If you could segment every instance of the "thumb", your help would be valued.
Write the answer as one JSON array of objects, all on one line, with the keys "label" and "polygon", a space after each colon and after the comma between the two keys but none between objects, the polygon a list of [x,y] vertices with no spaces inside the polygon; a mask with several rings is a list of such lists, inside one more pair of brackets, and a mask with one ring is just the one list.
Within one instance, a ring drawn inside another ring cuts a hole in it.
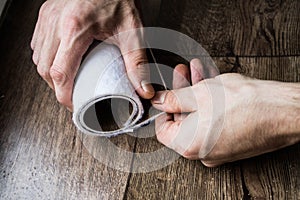
[{"label": "thumb", "polygon": [[143,42],[144,34],[142,29],[131,29],[124,32],[118,34],[117,41],[124,60],[127,73],[129,79],[137,92],[142,98],[149,99],[153,97],[155,93],[154,89],[150,83],[150,77],[149,68],[147,64],[148,63],[146,54],[146,50],[142,47]]},{"label": "thumb", "polygon": [[196,97],[193,92],[192,87],[187,87],[181,89],[169,91],[161,91],[157,92],[151,102],[155,108],[163,111],[169,113],[180,113],[193,112],[197,110],[197,104]]},{"label": "thumb", "polygon": [[155,93],[154,89],[150,83],[150,76],[149,67],[147,63],[147,61],[146,54],[144,49],[140,49],[125,53],[124,54],[123,49],[121,49],[121,50],[125,64],[126,69],[128,77],[137,92],[142,98],[149,99],[153,97]]}]

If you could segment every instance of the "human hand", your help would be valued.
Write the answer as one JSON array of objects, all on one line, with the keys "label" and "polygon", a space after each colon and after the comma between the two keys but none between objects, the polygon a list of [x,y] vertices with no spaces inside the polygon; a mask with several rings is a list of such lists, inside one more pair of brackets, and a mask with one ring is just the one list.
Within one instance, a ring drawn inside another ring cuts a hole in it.
[{"label": "human hand", "polygon": [[147,61],[146,55],[144,50],[135,50],[128,53],[128,49],[138,49],[142,41],[142,34],[137,31],[130,31],[126,34],[123,34],[121,38],[115,34],[137,28],[143,27],[133,0],[117,0],[113,1],[107,0],[93,0],[89,1],[79,0],[48,0],[42,5],[31,43],[31,47],[33,50],[33,61],[37,66],[37,71],[41,76],[55,92],[58,101],[72,111],[72,101],[71,99],[74,81],[77,72],[83,56],[94,39],[99,40],[104,40],[114,35],[110,42],[118,46],[123,56],[128,76],[139,95],[144,98],[149,99],[154,96],[154,91],[149,81],[149,75],[147,69],[143,66]]},{"label": "human hand", "polygon": [[[177,66],[174,72],[174,79],[173,84],[176,88],[181,87],[185,88],[168,91],[158,92],[152,101],[154,107],[169,114],[164,115],[157,119],[155,124],[157,139],[163,144],[189,159],[200,159],[205,166],[212,167],[225,163],[254,156],[281,148],[295,143],[300,141],[300,85],[296,84],[271,81],[254,80],[237,74],[224,74],[198,82],[205,69],[198,60],[198,63],[194,60],[191,64],[191,81],[194,86],[186,87],[190,81],[189,72],[187,67],[183,65]],[[199,67],[194,67],[196,63]]]}]

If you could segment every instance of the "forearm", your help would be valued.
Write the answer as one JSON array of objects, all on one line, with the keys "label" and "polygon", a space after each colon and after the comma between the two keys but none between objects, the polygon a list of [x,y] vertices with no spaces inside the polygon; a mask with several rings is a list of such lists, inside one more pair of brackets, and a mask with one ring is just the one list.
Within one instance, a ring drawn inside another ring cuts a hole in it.
[{"label": "forearm", "polygon": [[234,75],[223,76],[222,82],[225,87],[226,105],[226,112],[224,126],[223,130],[211,153],[202,160],[208,166],[214,166],[218,164],[250,157],[277,150],[284,147],[292,145],[300,141],[300,83],[286,83],[274,81],[257,80],[232,74]]},{"label": "forearm", "polygon": [[[158,109],[170,113],[188,113],[185,118],[179,120],[167,118],[156,120],[159,123],[156,125],[158,140],[174,149],[179,153],[189,159],[200,159],[207,166],[211,167],[219,165],[226,162],[230,162],[251,157],[276,150],[296,143],[300,141],[300,83],[286,83],[274,81],[259,80],[246,77],[238,74],[228,73],[209,79],[198,82],[191,87],[165,92],[158,92],[153,101],[153,105]],[[192,128],[195,122],[197,128]],[[192,72],[192,78],[196,76]],[[184,139],[189,138],[192,142]]]},{"label": "forearm", "polygon": [[287,83],[272,81],[258,81],[259,93],[262,98],[263,105],[260,106],[259,109],[264,110],[265,113],[260,115],[265,117],[265,126],[266,130],[270,135],[270,142],[275,142],[278,146],[287,146],[296,143],[300,141],[300,83]]}]

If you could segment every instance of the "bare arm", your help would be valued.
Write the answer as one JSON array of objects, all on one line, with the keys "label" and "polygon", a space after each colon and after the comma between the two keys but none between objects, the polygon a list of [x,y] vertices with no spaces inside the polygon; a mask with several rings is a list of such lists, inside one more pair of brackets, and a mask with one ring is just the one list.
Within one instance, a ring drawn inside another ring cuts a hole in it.
[{"label": "bare arm", "polygon": [[[285,83],[273,81],[265,81],[248,78],[238,74],[225,74],[208,79],[203,80],[198,83],[194,82],[193,86],[166,92],[159,92],[152,101],[153,104],[156,108],[171,114],[163,116],[156,121],[156,131],[158,140],[167,146],[173,149],[185,157],[191,159],[201,159],[205,165],[211,167],[225,163],[254,156],[279,149],[296,143],[300,141],[300,83]],[[192,71],[192,81],[197,78],[196,73]],[[183,77],[186,77],[188,73],[181,73]]]},{"label": "bare arm", "polygon": [[74,79],[84,54],[90,45],[94,40],[104,40],[112,36],[110,42],[118,46],[123,54],[127,72],[129,73],[129,78],[140,96],[144,98],[152,98],[155,92],[149,82],[149,78],[146,69],[142,67],[147,61],[145,51],[140,49],[135,51],[127,52],[130,46],[134,46],[138,48],[141,44],[142,39],[139,34],[133,31],[128,33],[128,35],[122,38],[114,37],[118,33],[142,27],[141,21],[133,0],[117,0],[113,1],[107,0],[48,0],[42,5],[31,43],[31,47],[33,50],[33,60],[37,67],[38,72],[51,88],[55,90],[57,100],[71,110],[72,106],[71,98],[72,94]]}]

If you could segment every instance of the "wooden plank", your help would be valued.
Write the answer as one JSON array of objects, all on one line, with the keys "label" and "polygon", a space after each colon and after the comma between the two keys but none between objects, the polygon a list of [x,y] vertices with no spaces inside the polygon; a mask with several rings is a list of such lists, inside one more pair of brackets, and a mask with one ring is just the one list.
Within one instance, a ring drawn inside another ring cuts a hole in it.
[{"label": "wooden plank", "polygon": [[[242,170],[245,186],[248,196],[257,199],[300,199],[300,181],[299,177],[300,171],[300,163],[299,159],[300,153],[300,144],[272,153],[243,161]],[[300,64],[300,56],[295,57],[275,58],[240,58],[240,65],[238,71],[246,75],[257,78],[290,82],[299,82],[300,78],[299,68]]]},{"label": "wooden plank", "polygon": [[[47,86],[43,80],[39,77],[31,60],[30,40],[39,7],[43,1],[13,1],[0,32],[1,36],[0,50],[1,48],[0,61],[1,70],[0,77],[0,89],[6,96],[0,100],[0,175],[0,199],[122,199],[125,191],[129,173],[110,168],[92,157],[81,141],[81,134],[76,131],[71,119],[71,113],[57,103],[54,93]],[[117,154],[109,154],[105,146],[98,148],[97,155],[105,160],[115,160],[126,168],[131,168],[131,158],[126,160]],[[111,140],[126,151],[133,151],[135,138],[125,135]],[[102,142],[88,137],[84,137],[84,144],[93,141],[94,145]]]},{"label": "wooden plank", "polygon": [[[253,77],[261,79],[270,80],[275,80],[287,82],[300,82],[300,73],[299,69],[300,63],[300,56],[292,56],[290,57],[276,57],[268,58],[264,57],[254,58],[239,58],[238,63],[239,67],[237,68],[237,72]],[[235,62],[237,63],[237,58]]]},{"label": "wooden plank", "polygon": [[[38,9],[42,1],[14,1],[10,8],[7,18],[0,32],[1,44],[0,64],[1,68],[0,79],[0,90],[4,92],[5,98],[0,100],[0,191],[0,198],[27,199],[39,199],[43,198],[56,199],[122,199],[125,194],[125,199],[157,199],[161,198],[188,199],[227,199],[284,197],[292,199],[299,199],[299,152],[299,145],[262,156],[247,160],[224,165],[218,168],[210,169],[203,167],[199,161],[190,161],[180,158],[167,167],[153,172],[130,174],[112,169],[106,166],[92,157],[88,150],[100,159],[116,161],[127,168],[138,169],[144,165],[140,162],[143,154],[136,154],[132,163],[132,159],[126,159],[117,153],[111,156],[106,148],[97,148],[98,152],[91,152],[95,148],[85,148],[80,138],[83,138],[85,144],[101,146],[105,141],[83,136],[78,133],[71,121],[71,115],[56,102],[54,94],[38,76],[31,61],[31,52],[29,44]],[[183,30],[192,27],[189,32],[196,34],[196,23],[202,23],[206,31],[211,29],[219,31],[212,31],[207,38],[203,35],[201,40],[207,39],[206,47],[215,55],[228,55],[233,57],[214,58],[222,72],[237,72],[258,78],[286,81],[299,81],[299,58],[288,54],[299,54],[299,41],[295,35],[299,21],[293,7],[297,10],[299,5],[296,1],[284,1],[280,10],[287,19],[280,27],[276,26],[274,40],[281,40],[276,34],[282,31],[285,39],[278,43],[278,50],[273,40],[269,40],[269,47],[265,47],[265,36],[259,35],[252,38],[252,42],[247,42],[247,37],[233,30],[241,30],[248,33],[249,29],[245,23],[252,20],[253,9],[254,3],[242,1],[251,4],[248,8],[241,3],[235,5],[233,1],[207,1],[205,9],[201,15],[203,22],[184,23],[178,26]],[[138,135],[152,136],[152,138],[139,139],[135,145],[135,138],[126,135],[114,138],[110,141],[125,150],[143,153],[152,152],[163,147],[153,138],[154,131],[152,125],[138,131]],[[244,23],[239,22],[240,13],[232,16],[227,14],[238,6],[249,10]],[[182,1],[178,4],[173,2],[169,6],[184,11],[198,8]],[[233,55],[257,55],[284,55],[284,58],[260,58],[237,57]],[[187,13],[176,16],[176,20],[190,22],[192,18],[186,17]],[[280,15],[273,10],[277,10],[276,3],[270,9],[270,16],[275,15],[274,19]],[[263,1],[257,1],[258,8],[265,8]],[[224,21],[222,11],[226,11],[229,21]],[[163,158],[158,157],[152,161],[159,161]],[[172,15],[162,17],[163,21]],[[20,19],[27,22],[20,24]],[[262,48],[261,53],[255,48]],[[263,22],[269,20],[262,17]],[[235,25],[228,29],[227,25]],[[225,35],[227,30],[230,36]],[[209,26],[211,20],[215,21]],[[243,49],[239,46],[244,44]],[[177,28],[176,23],[173,28]]]},{"label": "wooden plank", "polygon": [[197,41],[213,56],[232,56],[236,55],[243,56],[279,56],[300,55],[299,27],[300,19],[299,11],[300,7],[300,1],[294,0],[275,1],[255,0],[257,1],[248,0],[244,1],[234,0],[225,1],[221,0],[191,0],[183,1],[163,0],[161,7],[161,12],[159,26],[173,29],[188,35]]},{"label": "wooden plank", "polygon": [[[132,174],[130,179],[128,188],[126,194],[125,199],[219,199],[223,197],[227,199],[242,199],[243,193],[241,173],[239,163],[229,164],[216,168],[207,168],[202,165],[200,161],[190,161],[180,157],[167,167],[146,173],[136,174]],[[144,153],[149,152],[155,152],[163,148],[154,137],[150,138],[139,139],[136,148],[136,152]],[[137,156],[134,157],[133,167],[140,166],[140,162],[142,159]],[[153,124],[149,129],[148,127],[149,134],[153,134],[154,129]],[[157,157],[156,162],[164,162],[164,157]],[[151,165],[152,161],[142,163],[144,165]]]},{"label": "wooden plank", "polygon": [[[243,199],[257,198],[266,199],[299,199],[300,195],[298,190],[299,186],[299,176],[300,170],[299,153],[300,143],[285,149],[250,159],[227,164],[216,168],[210,169],[205,167],[198,161],[191,161],[181,158],[177,159],[173,163],[166,167],[155,171],[141,174],[132,174],[129,183],[126,195],[126,199]],[[235,71],[242,74],[255,78],[293,82],[298,81],[300,76],[299,71],[300,57],[294,57],[274,58],[266,57],[260,58],[246,57],[238,58],[232,57],[226,58],[214,57],[214,61],[223,73]],[[147,131],[149,138],[139,138],[136,146],[135,151],[140,153],[155,152],[164,147],[156,141],[154,134],[153,136],[154,128],[152,124],[148,129],[140,130],[140,134],[145,135]],[[133,167],[139,167],[142,160],[141,155],[136,155],[134,158]],[[163,162],[166,157],[158,157],[154,160],[142,164],[149,165],[154,162]],[[177,57],[173,62],[170,56],[169,58],[157,58],[161,62],[168,60],[174,65],[179,61]]]},{"label": "wooden plank", "polygon": [[[228,56],[230,57],[211,57],[214,62],[216,67],[219,69],[220,73],[229,73],[231,72],[238,73],[255,78],[267,80],[275,80],[289,82],[300,82],[300,56],[278,57],[240,57],[236,56],[234,57]],[[181,57],[177,55],[163,51],[154,50],[153,52],[156,54],[156,58],[157,62],[168,66],[174,68],[178,64],[184,64],[189,65],[189,61],[195,58],[202,59],[202,63],[209,63],[210,58],[194,55],[190,55],[186,56],[187,59]],[[207,60],[203,62],[203,59]]]},{"label": "wooden plank", "polygon": [[[122,199],[126,187],[127,179],[130,174],[111,169],[94,159],[85,148],[82,144],[77,132],[71,120],[71,115],[58,105],[52,92],[50,92],[46,85],[36,86],[41,80],[36,79],[25,87],[22,87],[18,84],[15,85],[29,92],[20,93],[14,88],[8,93],[2,103],[1,112],[6,113],[1,116],[1,122],[6,126],[1,131],[1,175],[0,179],[1,191],[0,198],[27,199],[43,199],[46,197],[50,199],[72,199],[76,198],[85,199]],[[120,136],[119,140],[123,149],[132,150],[134,141]],[[122,161],[122,158],[116,157],[112,157],[104,151],[101,156],[114,160]],[[130,167],[131,161],[127,160],[122,163]]]},{"label": "wooden plank", "polygon": [[248,197],[255,199],[300,199],[300,181],[299,177],[300,173],[300,162],[299,160],[300,144],[298,144],[273,153],[271,153],[250,159],[244,161],[242,165],[242,172],[245,184],[246,191]]}]

